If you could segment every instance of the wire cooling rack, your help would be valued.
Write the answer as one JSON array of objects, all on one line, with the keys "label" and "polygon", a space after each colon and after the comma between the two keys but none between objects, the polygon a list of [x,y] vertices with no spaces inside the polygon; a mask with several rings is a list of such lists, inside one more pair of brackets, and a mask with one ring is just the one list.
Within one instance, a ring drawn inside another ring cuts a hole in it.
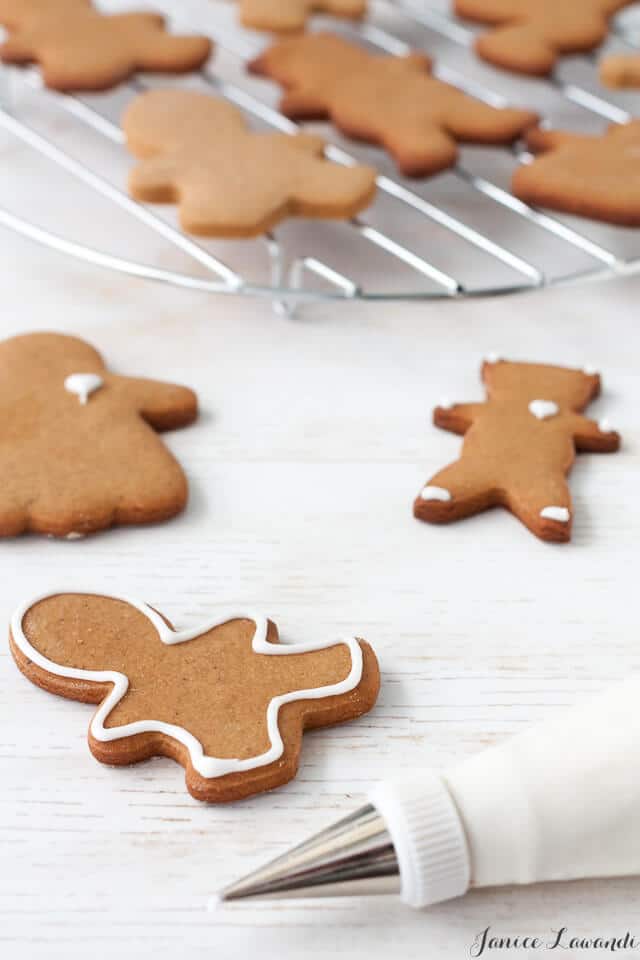
[{"label": "wire cooling rack", "polygon": [[[0,184],[0,225],[65,254],[120,272],[199,291],[268,296],[278,310],[291,313],[303,302],[318,299],[437,299],[500,294],[609,274],[640,271],[640,232],[547,213],[520,202],[508,190],[514,167],[532,160],[522,147],[462,147],[457,167],[430,179],[410,180],[399,176],[387,155],[378,148],[348,141],[327,124],[308,124],[327,139],[326,156],[339,163],[366,162],[378,169],[378,196],[371,208],[348,222],[290,220],[258,240],[195,240],[179,230],[174,207],[142,205],[126,194],[126,175],[133,161],[127,154],[119,119],[128,102],[143,89],[170,84],[211,91],[239,106],[253,127],[294,133],[298,127],[276,110],[280,92],[272,82],[246,74],[245,63],[271,41],[269,37],[239,27],[236,5],[225,0],[158,0],[151,7],[166,14],[173,30],[205,32],[217,45],[213,57],[199,73],[180,78],[141,75],[107,94],[71,96],[44,90],[37,69],[0,68],[0,150],[13,150],[12,175]],[[597,55],[564,58],[550,79],[526,78],[500,72],[479,60],[471,49],[475,28],[451,17],[448,0],[371,0],[369,17],[359,24],[314,17],[311,29],[331,29],[379,51],[401,54],[412,48],[425,50],[436,59],[435,75],[496,106],[515,105],[537,109],[544,124],[598,133],[609,123],[628,121],[640,94],[606,92],[597,80],[597,60],[601,53],[640,47],[640,4],[634,5],[615,21],[608,43]],[[106,0],[98,5],[107,13],[146,6],[141,2]]]}]

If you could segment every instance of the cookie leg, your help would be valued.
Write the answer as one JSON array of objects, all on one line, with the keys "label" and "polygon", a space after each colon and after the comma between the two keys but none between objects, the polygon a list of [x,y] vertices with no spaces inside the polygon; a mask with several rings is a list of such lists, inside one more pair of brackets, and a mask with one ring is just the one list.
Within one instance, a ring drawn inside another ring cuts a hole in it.
[{"label": "cookie leg", "polygon": [[481,35],[476,41],[476,50],[480,57],[504,69],[527,74],[544,76],[552,71],[557,57],[556,51],[543,36],[534,29],[526,25],[500,27]]},{"label": "cookie leg", "polygon": [[570,540],[572,521],[572,508],[570,492],[565,476],[548,478],[544,484],[536,488],[525,486],[521,490],[509,491],[505,494],[505,504],[535,535],[544,540],[552,542],[566,542]]},{"label": "cookie leg", "polygon": [[474,475],[472,470],[465,461],[459,460],[437,473],[422,490],[414,502],[414,516],[423,521],[439,524],[450,522],[476,514],[492,507],[498,502],[496,490],[481,477]]}]

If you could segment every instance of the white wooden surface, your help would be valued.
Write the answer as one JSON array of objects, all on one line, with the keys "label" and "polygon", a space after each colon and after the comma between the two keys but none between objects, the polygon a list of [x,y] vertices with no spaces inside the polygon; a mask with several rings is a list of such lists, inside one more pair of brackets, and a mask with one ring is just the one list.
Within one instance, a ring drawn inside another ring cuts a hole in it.
[{"label": "white wooden surface", "polygon": [[[101,767],[90,755],[84,739],[92,708],[45,695],[20,676],[5,646],[0,655],[0,957],[148,957],[465,957],[475,934],[490,923],[501,934],[543,934],[563,924],[580,934],[621,933],[637,924],[640,882],[628,880],[479,893],[420,914],[391,899],[231,906],[206,914],[208,894],[358,805],[375,780],[412,767],[450,764],[640,667],[637,576],[638,536],[639,282],[633,279],[493,301],[425,306],[314,307],[299,323],[277,318],[263,303],[180,293],[80,266],[0,231],[1,336],[42,328],[73,332],[96,344],[115,370],[189,383],[201,395],[200,423],[166,438],[190,475],[192,498],[185,516],[157,528],[118,530],[73,544],[29,537],[1,544],[0,619],[6,624],[16,603],[43,589],[80,585],[133,593],[161,607],[178,624],[192,624],[222,603],[250,604],[273,616],[289,639],[321,639],[356,631],[375,644],[384,676],[376,710],[359,722],[306,736],[299,777],[279,791],[230,807],[202,806],[187,795],[181,768],[166,759],[123,770]],[[626,444],[619,456],[583,456],[572,474],[577,513],[574,542],[564,548],[540,543],[507,514],[498,512],[443,529],[421,525],[410,516],[413,497],[429,474],[457,454],[459,440],[430,426],[430,408],[443,395],[466,401],[479,397],[478,364],[490,349],[511,357],[596,365],[604,372],[605,394],[592,410],[618,425]]]}]

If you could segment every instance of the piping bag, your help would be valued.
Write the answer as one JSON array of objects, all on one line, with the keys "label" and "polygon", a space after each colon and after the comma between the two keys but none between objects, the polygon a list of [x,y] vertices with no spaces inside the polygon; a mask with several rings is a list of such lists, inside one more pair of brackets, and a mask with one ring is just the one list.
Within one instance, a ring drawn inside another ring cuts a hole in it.
[{"label": "piping bag", "polygon": [[406,904],[419,908],[464,895],[470,888],[640,874],[640,678],[633,678],[590,701],[556,715],[550,720],[441,772],[412,773],[411,778],[380,783],[370,794],[366,806],[220,893],[218,900],[305,897],[398,893]]}]

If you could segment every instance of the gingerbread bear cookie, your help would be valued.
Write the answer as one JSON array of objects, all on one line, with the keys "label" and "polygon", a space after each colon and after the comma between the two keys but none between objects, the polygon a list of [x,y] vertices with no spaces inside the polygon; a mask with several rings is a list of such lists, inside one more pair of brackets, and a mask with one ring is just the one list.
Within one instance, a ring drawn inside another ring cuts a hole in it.
[{"label": "gingerbread bear cookie", "polygon": [[243,25],[253,29],[276,32],[294,32],[303,30],[307,20],[314,12],[329,14],[334,16],[352,19],[359,19],[365,14],[368,0],[240,0],[240,18]]},{"label": "gingerbread bear cookie", "polygon": [[281,111],[293,119],[328,119],[346,135],[381,145],[391,154],[401,172],[407,176],[427,176],[452,166],[457,160],[457,141],[492,144],[512,142],[537,121],[536,114],[524,110],[494,108],[431,76],[431,59],[417,52],[406,56],[375,55],[337,36],[324,33],[284,38],[250,63],[250,71],[269,77],[287,90],[281,102]]},{"label": "gingerbread bear cookie", "polygon": [[465,437],[461,458],[436,474],[423,489],[414,504],[414,515],[421,520],[439,524],[458,520],[499,505],[507,508],[542,540],[561,542],[570,540],[573,513],[567,479],[576,451],[613,452],[619,448],[620,437],[604,420],[598,423],[583,416],[582,412],[600,392],[600,377],[595,373],[554,366],[496,360],[484,362],[482,376],[489,398],[483,403],[440,405],[434,412],[435,425]]},{"label": "gingerbread bear cookie", "polygon": [[302,134],[295,136],[279,133],[255,133],[249,130],[240,111],[226,101],[199,92],[169,89],[150,91],[133,100],[122,121],[129,148],[142,162],[133,169],[128,186],[133,197],[142,201],[178,203],[182,228],[194,234],[238,237],[259,235],[289,216],[349,219],[374,199],[376,172],[362,165],[349,167],[327,161],[323,155],[324,144],[318,137]]},{"label": "gingerbread bear cookie", "polygon": [[617,12],[635,0],[527,0],[454,0],[454,10],[458,16],[492,27],[490,31],[479,36],[475,44],[476,52],[485,60],[499,67],[516,72],[535,75],[545,75],[551,72],[560,55],[590,51],[599,45],[607,36],[609,19]]},{"label": "gingerbread bear cookie", "polygon": [[11,620],[10,647],[18,667],[34,684],[63,697],[100,705],[89,727],[89,747],[98,760],[111,764],[131,764],[155,756],[169,756],[185,767],[187,790],[198,799],[216,802],[232,801],[284,784],[296,775],[303,730],[353,719],[373,708],[380,687],[376,656],[366,642],[350,638],[334,643],[279,644],[277,626],[260,615],[240,612],[216,618],[198,628],[176,632],[164,616],[142,602],[90,593],[53,593],[21,607]]},{"label": "gingerbread bear cookie", "polygon": [[601,62],[599,68],[600,79],[604,85],[614,89],[635,88],[640,88],[640,53],[614,54],[604,57]]},{"label": "gingerbread bear cookie", "polygon": [[195,394],[187,388],[157,381],[118,376],[108,372],[99,354],[81,339],[50,333],[32,333],[0,342],[0,418],[4,426],[0,434],[0,536],[9,537],[28,531],[73,538],[118,524],[139,524],[169,519],[184,508],[187,498],[187,483],[181,468],[155,433],[191,424],[198,412]]},{"label": "gingerbread bear cookie", "polygon": [[86,0],[0,0],[0,24],[8,29],[8,37],[0,47],[0,59],[6,63],[19,64],[36,63],[40,65],[44,82],[48,87],[61,91],[95,91],[107,89],[119,83],[138,70],[180,73],[197,69],[209,58],[212,43],[204,36],[172,36],[166,31],[164,17],[150,12],[102,15]]},{"label": "gingerbread bear cookie", "polygon": [[602,136],[589,136],[540,129],[531,131],[527,139],[530,151],[542,154],[531,163],[517,168],[512,180],[512,192],[524,202],[571,214],[587,217],[623,226],[640,226],[640,121],[633,121],[625,125],[612,125]]}]

